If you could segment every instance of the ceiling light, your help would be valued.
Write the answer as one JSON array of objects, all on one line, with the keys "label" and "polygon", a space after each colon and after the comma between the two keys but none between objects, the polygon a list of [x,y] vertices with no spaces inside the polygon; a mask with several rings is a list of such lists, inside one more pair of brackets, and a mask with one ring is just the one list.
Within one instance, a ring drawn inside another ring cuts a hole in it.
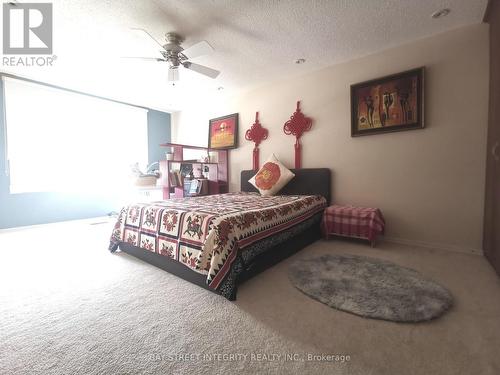
[{"label": "ceiling light", "polygon": [[435,12],[431,15],[431,18],[436,19],[438,19],[447,16],[450,12],[451,10],[447,8],[445,8],[440,10],[439,10]]},{"label": "ceiling light", "polygon": [[307,61],[303,58],[298,58],[300,59],[295,60],[295,64],[302,64],[306,62]]},{"label": "ceiling light", "polygon": [[220,86],[216,89],[219,91],[225,90],[224,89],[224,87]]}]

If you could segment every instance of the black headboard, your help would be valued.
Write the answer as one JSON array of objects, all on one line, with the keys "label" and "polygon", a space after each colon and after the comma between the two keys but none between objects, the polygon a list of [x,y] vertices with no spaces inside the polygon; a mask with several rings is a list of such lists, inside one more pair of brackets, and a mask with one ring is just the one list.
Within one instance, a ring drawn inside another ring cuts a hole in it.
[{"label": "black headboard", "polygon": [[[327,168],[304,168],[302,169],[290,169],[296,176],[277,194],[288,195],[321,195],[326,198],[328,205],[331,201],[331,171]],[[243,170],[241,173],[241,191],[248,192],[258,192],[258,190],[251,184],[247,181],[256,174],[254,170]]]}]

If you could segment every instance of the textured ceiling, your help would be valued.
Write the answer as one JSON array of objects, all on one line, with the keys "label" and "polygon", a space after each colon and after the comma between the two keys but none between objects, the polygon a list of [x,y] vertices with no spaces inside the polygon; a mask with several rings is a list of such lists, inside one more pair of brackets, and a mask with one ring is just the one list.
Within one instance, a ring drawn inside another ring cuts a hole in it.
[{"label": "textured ceiling", "polygon": [[[173,110],[192,105],[194,97],[201,98],[220,94],[216,87],[223,86],[225,95],[271,80],[301,74],[455,28],[481,22],[488,0],[214,0],[210,1],[190,0],[54,0],[54,52],[58,58],[53,67],[38,68],[32,67],[3,68],[3,70],[160,109]],[[177,31],[186,38],[184,48],[205,39],[217,50],[211,55],[197,58],[192,61],[218,69],[223,73],[214,81],[185,70],[181,71],[181,80],[174,88],[167,83],[167,68],[163,63],[125,60],[119,56],[154,56],[154,44],[130,31],[134,27],[145,28],[160,41],[166,31]],[[432,19],[430,15],[441,8],[450,8],[452,13],[441,19]],[[300,65],[293,64],[297,58],[305,58],[307,63]]]}]

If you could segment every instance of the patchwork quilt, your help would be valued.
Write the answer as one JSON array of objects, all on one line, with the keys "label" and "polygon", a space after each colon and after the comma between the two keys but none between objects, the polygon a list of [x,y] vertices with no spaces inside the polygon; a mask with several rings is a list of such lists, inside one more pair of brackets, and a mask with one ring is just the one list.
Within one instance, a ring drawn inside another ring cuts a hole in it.
[{"label": "patchwork quilt", "polygon": [[110,248],[116,248],[118,243],[123,242],[169,257],[202,274],[207,275],[207,284],[214,289],[218,288],[230,270],[238,251],[260,240],[287,229],[310,218],[326,207],[326,199],[320,196],[279,196],[263,197],[256,193],[241,192],[206,196],[174,199],[145,204],[135,204],[122,208],[112,233]]}]

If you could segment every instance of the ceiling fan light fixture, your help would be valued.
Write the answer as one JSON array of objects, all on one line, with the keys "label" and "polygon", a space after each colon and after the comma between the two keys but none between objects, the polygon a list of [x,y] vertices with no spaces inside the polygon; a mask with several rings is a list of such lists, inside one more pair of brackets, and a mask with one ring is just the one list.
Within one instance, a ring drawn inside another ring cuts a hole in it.
[{"label": "ceiling fan light fixture", "polygon": [[169,68],[168,73],[168,81],[171,82],[175,82],[179,80],[179,72],[177,67],[173,67],[173,66]]},{"label": "ceiling fan light fixture", "polygon": [[449,8],[445,8],[440,10],[439,10],[431,14],[431,18],[436,19],[442,18],[448,15],[451,11]]}]

